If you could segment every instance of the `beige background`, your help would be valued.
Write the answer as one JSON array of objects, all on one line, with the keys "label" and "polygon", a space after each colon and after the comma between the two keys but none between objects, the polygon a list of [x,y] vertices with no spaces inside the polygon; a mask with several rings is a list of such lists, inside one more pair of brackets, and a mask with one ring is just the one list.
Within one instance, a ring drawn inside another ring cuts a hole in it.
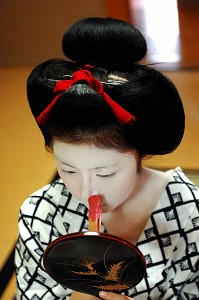
[{"label": "beige background", "polygon": [[[9,0],[11,1],[1,0],[0,20],[0,91],[1,95],[0,99],[1,157],[0,155],[1,171],[0,180],[1,184],[0,195],[1,202],[0,219],[0,267],[2,266],[15,242],[17,234],[17,220],[20,205],[28,195],[50,181],[55,173],[55,167],[53,159],[45,150],[43,146],[43,139],[31,115],[26,99],[26,79],[32,68],[43,60],[53,57],[62,57],[60,42],[63,33],[68,26],[77,19],[87,16],[107,16],[107,5],[108,1],[104,0],[47,0]],[[197,65],[193,67],[165,72],[175,83],[183,99],[187,120],[186,132],[182,144],[173,154],[152,159],[148,164],[157,168],[169,168],[180,166],[187,171],[199,172],[199,144],[198,140],[199,134],[199,70]],[[14,277],[2,299],[9,300],[14,293]],[[122,3],[115,0],[115,4]]]}]

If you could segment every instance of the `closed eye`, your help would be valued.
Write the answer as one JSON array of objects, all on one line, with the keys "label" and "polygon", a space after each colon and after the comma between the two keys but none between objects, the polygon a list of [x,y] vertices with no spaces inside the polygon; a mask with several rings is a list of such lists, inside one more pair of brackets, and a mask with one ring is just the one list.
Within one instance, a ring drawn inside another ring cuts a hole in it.
[{"label": "closed eye", "polygon": [[77,172],[73,171],[69,171],[65,170],[62,169],[63,172],[69,174],[75,174]]},{"label": "closed eye", "polygon": [[113,173],[104,175],[97,174],[96,176],[103,178],[113,177],[111,176],[115,175],[116,172]]}]

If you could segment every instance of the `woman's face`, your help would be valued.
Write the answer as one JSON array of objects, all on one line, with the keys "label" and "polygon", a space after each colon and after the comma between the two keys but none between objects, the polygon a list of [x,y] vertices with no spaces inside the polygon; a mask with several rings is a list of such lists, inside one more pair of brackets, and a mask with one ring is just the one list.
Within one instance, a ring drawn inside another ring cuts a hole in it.
[{"label": "woman's face", "polygon": [[88,197],[94,194],[99,193],[101,196],[101,202],[102,212],[108,212],[112,211],[123,203],[131,199],[136,182],[139,175],[137,171],[138,167],[137,165],[138,161],[136,153],[123,153],[113,150],[100,149],[92,145],[76,145],[55,140],[53,146],[53,150],[58,172],[63,181],[70,193],[88,207]]}]

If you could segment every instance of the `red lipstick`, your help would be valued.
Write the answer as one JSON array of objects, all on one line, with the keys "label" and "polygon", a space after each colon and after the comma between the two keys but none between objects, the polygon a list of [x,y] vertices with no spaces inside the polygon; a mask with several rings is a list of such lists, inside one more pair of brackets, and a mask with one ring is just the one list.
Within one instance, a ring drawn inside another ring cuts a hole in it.
[{"label": "red lipstick", "polygon": [[98,193],[97,195],[93,195],[88,198],[89,208],[89,231],[92,231],[99,232],[100,227],[101,223],[101,214],[102,210],[100,204],[100,196]]}]

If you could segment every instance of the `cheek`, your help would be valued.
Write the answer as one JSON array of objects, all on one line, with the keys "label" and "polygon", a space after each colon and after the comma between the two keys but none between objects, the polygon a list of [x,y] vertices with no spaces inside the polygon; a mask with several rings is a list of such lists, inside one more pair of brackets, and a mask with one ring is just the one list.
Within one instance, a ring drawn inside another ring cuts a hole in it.
[{"label": "cheek", "polygon": [[131,194],[134,187],[134,181],[133,183],[130,179],[129,181],[123,181],[113,186],[112,187],[111,191],[112,195],[112,201],[116,202],[125,201],[127,197]]},{"label": "cheek", "polygon": [[123,203],[132,193],[134,189],[136,181],[136,176],[133,172],[129,172],[122,175],[108,185],[106,191],[105,189],[103,194],[104,194],[107,203],[114,207]]}]

